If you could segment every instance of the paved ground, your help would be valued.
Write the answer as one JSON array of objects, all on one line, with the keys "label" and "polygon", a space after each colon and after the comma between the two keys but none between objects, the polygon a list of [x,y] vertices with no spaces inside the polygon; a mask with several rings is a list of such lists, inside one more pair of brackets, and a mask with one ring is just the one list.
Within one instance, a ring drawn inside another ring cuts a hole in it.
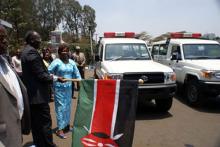
[{"label": "paved ground", "polygon": [[[174,99],[173,105],[169,113],[164,114],[160,114],[156,113],[154,105],[150,104],[146,107],[138,107],[135,129],[133,144],[133,147],[220,147],[220,101],[214,101],[208,102],[199,108],[192,108],[185,104],[182,97],[179,96]],[[70,132],[67,139],[59,139],[54,133],[54,142],[61,147],[70,147],[72,138]],[[50,103],[51,108],[51,112],[53,123],[53,129],[55,129],[56,125],[54,109],[54,102]],[[24,147],[27,147],[32,141],[31,135],[28,136],[24,136]],[[77,99],[73,99],[72,114],[72,122],[73,122],[76,105]],[[92,73],[87,74],[92,76]],[[74,95],[77,96],[77,93]]]},{"label": "paved ground", "polygon": [[149,106],[138,110],[137,113],[135,129],[133,146],[136,147],[220,147],[220,101],[212,101],[208,102],[199,108],[195,109],[190,107],[186,105],[182,98],[176,97],[174,100],[173,105],[169,113],[163,114],[159,114],[155,112],[153,106]]},{"label": "paved ground", "polygon": [[[72,137],[71,135],[73,134],[69,133],[67,134],[68,138],[66,139],[61,139],[54,134],[53,135],[54,142],[60,147],[70,147],[71,145],[71,139],[72,141],[71,137]],[[51,102],[50,105],[51,110],[52,122],[52,127],[55,132],[56,129],[56,120],[55,115],[54,102]],[[32,139],[31,135],[26,136],[25,134],[24,139],[24,147],[26,147],[30,146],[31,143],[32,145]],[[73,124],[74,115],[75,113],[76,103],[77,99],[71,99],[73,100],[72,103],[72,113],[71,124]],[[77,96],[78,92],[75,92],[75,96]]]}]

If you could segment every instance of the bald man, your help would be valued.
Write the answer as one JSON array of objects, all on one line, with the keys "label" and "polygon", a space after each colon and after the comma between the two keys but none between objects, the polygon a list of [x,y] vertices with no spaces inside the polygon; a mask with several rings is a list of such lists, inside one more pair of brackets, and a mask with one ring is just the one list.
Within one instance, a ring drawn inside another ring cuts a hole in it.
[{"label": "bald man", "polygon": [[[35,31],[28,31],[25,37],[26,45],[22,52],[21,57],[22,70],[23,78],[24,83],[27,88],[28,95],[30,103],[31,117],[31,123],[32,135],[34,143],[37,147],[52,147],[57,146],[53,143],[52,132],[52,128],[51,130],[52,124],[49,105],[50,95],[50,87],[53,82],[55,78],[49,74],[47,68],[44,63],[42,58],[38,52],[37,50],[40,48],[41,40],[41,38],[39,34]],[[58,77],[57,76],[58,81],[62,83],[62,78]]]}]

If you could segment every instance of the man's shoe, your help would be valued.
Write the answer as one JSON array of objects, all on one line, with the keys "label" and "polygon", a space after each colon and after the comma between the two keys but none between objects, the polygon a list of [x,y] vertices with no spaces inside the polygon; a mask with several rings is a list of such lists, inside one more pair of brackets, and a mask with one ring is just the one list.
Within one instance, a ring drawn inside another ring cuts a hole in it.
[{"label": "man's shoe", "polygon": [[56,135],[60,138],[62,139],[66,139],[67,137],[63,132],[62,130],[58,130],[57,132],[56,130]]}]

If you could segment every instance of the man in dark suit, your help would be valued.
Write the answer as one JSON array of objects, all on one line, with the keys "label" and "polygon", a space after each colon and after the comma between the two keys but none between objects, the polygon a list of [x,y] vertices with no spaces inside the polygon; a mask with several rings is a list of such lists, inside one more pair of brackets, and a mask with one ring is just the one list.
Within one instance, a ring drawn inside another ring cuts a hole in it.
[{"label": "man in dark suit", "polygon": [[28,96],[29,96],[31,115],[31,123],[32,133],[34,144],[38,147],[54,147],[55,145],[53,142],[52,134],[52,130],[51,128],[52,124],[49,105],[50,93],[50,87],[53,81],[53,80],[57,80],[57,79],[62,82],[62,78],[58,77],[58,79],[56,76],[56,78],[49,74],[47,69],[44,63],[42,58],[38,52],[37,49],[39,49],[41,41],[41,37],[40,36],[37,32],[33,31],[28,31],[25,37],[26,45],[21,55],[21,59],[24,83],[27,88]]},{"label": "man in dark suit", "polygon": [[25,134],[29,134],[30,132],[30,119],[29,104],[26,89],[16,73],[10,66],[4,55],[6,53],[7,47],[7,32],[5,28],[0,24],[0,146],[13,147],[22,147],[22,133]]}]

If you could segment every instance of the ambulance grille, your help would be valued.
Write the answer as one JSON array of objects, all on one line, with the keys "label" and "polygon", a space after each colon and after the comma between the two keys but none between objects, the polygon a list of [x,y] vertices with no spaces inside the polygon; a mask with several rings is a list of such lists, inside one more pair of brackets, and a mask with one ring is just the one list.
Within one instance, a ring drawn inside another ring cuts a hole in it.
[{"label": "ambulance grille", "polygon": [[164,73],[162,72],[154,72],[150,73],[124,73],[123,75],[123,79],[132,80],[136,80],[143,79],[145,84],[158,83],[164,83]]}]

